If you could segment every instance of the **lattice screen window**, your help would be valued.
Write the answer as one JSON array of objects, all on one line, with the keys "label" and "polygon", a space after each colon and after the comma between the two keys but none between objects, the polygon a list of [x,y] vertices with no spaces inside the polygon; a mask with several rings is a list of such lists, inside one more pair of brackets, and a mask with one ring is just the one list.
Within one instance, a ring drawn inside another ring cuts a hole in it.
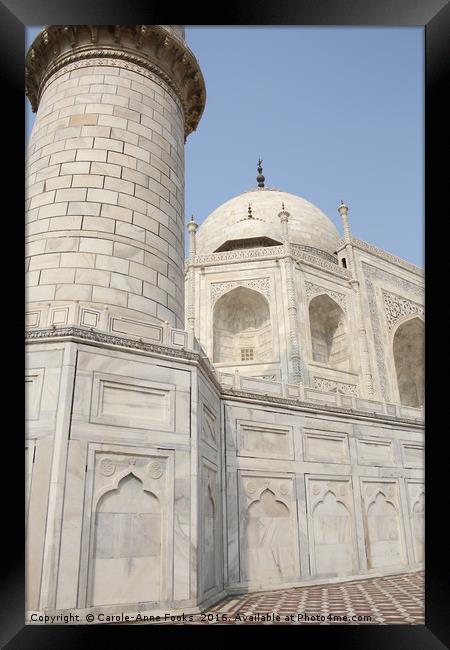
[{"label": "lattice screen window", "polygon": [[244,361],[254,360],[254,349],[252,348],[242,348],[241,351],[241,360]]}]

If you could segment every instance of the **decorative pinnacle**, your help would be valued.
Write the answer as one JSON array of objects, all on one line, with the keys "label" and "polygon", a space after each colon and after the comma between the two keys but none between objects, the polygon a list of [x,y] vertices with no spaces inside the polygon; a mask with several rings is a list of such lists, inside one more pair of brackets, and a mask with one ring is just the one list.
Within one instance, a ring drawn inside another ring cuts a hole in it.
[{"label": "decorative pinnacle", "polygon": [[347,205],[341,200],[340,204],[338,208],[338,212],[339,212],[341,216],[347,215],[349,209]]},{"label": "decorative pinnacle", "polygon": [[197,230],[198,226],[198,225],[195,221],[193,213],[189,222],[188,220],[187,227],[188,231],[190,232],[194,232]]},{"label": "decorative pinnacle", "polygon": [[284,202],[282,202],[282,209],[278,214],[279,217],[282,223],[284,223],[288,221],[290,214],[285,208]]},{"label": "decorative pinnacle", "polygon": [[259,188],[264,188],[264,184],[265,178],[263,174],[262,173],[263,170],[262,165],[262,161],[259,157],[258,163],[258,167],[257,168],[258,174],[256,178],[258,185]]},{"label": "decorative pinnacle", "polygon": [[249,202],[248,211],[248,219],[253,219],[252,208],[251,209],[251,205]]}]

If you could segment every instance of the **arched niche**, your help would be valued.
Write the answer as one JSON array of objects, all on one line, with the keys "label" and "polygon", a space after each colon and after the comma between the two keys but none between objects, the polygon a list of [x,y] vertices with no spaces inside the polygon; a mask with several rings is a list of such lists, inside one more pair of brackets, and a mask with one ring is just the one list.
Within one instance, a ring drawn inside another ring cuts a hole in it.
[{"label": "arched niche", "polygon": [[313,526],[315,569],[315,575],[345,575],[352,574],[355,569],[355,563],[351,516],[345,505],[337,499],[333,492],[328,491],[323,499],[316,506],[313,513]]},{"label": "arched niche", "polygon": [[406,321],[399,325],[394,334],[393,343],[393,351],[399,395],[401,404],[412,407],[419,407],[424,404],[424,323],[419,317],[415,317]]},{"label": "arched niche", "polygon": [[214,306],[213,317],[213,337],[214,341],[213,358],[214,363],[225,363],[238,364],[248,362],[270,362],[273,358],[273,338],[269,304],[265,297],[257,291],[244,287],[236,287],[221,297]]},{"label": "arched niche", "polygon": [[420,563],[424,562],[425,524],[425,496],[422,491],[413,506],[413,528],[416,557],[416,561]]},{"label": "arched niche", "polygon": [[240,541],[241,557],[241,579],[245,581],[260,581],[295,577],[295,569],[290,511],[284,503],[276,499],[275,493],[266,488],[261,494],[258,500],[251,503],[245,515]]},{"label": "arched niche", "polygon": [[121,604],[159,600],[161,595],[161,513],[160,503],[157,497],[144,489],[140,480],[132,474],[127,474],[119,483],[116,489],[107,492],[99,499],[95,513],[91,585],[91,605]]},{"label": "arched niche", "polygon": [[204,528],[204,593],[217,585],[216,576],[216,528],[215,517],[216,509],[210,486],[208,484],[206,491],[204,502],[204,510],[203,514]]},{"label": "arched niche", "polygon": [[394,505],[390,502],[382,492],[378,492],[375,498],[369,506],[367,514],[367,546],[368,568],[372,568],[401,565],[405,563],[402,544],[401,534],[397,510]]},{"label": "arched niche", "polygon": [[339,305],[326,294],[322,294],[313,298],[309,305],[309,315],[313,361],[325,364],[330,367],[346,371],[351,371],[351,356],[347,322],[343,311]]}]

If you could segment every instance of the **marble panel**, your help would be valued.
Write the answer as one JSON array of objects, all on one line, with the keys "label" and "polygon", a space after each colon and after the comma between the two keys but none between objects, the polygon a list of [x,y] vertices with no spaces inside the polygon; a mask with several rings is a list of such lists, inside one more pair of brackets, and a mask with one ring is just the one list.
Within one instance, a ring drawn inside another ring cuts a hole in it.
[{"label": "marble panel", "polygon": [[332,477],[306,476],[308,513],[311,569],[313,575],[328,577],[350,575],[357,572],[357,556],[355,540],[353,500],[353,495],[351,479],[346,477]]}]

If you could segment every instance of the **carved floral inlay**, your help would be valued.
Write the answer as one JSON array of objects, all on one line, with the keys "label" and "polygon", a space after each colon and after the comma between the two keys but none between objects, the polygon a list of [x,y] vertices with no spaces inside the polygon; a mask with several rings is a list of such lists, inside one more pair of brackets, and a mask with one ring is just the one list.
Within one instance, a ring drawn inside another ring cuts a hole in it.
[{"label": "carved floral inlay", "polygon": [[383,296],[386,320],[387,320],[389,332],[399,320],[411,315],[424,315],[425,311],[424,306],[391,293],[383,292]]}]

